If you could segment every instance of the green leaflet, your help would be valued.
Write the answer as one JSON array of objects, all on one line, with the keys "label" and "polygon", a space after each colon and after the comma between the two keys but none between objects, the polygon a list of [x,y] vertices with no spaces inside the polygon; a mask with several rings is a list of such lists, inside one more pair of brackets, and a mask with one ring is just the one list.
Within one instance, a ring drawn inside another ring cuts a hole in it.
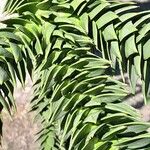
[{"label": "green leaflet", "polygon": [[112,24],[109,25],[104,29],[103,34],[105,41],[117,40],[117,36],[115,32],[114,28]]},{"label": "green leaflet", "polygon": [[143,27],[139,32],[141,37],[144,37],[150,30],[150,26],[149,28],[150,23],[147,24],[143,26]]},{"label": "green leaflet", "polygon": [[14,56],[16,62],[18,62],[22,60],[22,55],[21,51],[22,51],[20,47],[16,44],[12,43],[10,43],[10,48],[11,46],[12,53]]},{"label": "green leaflet", "polygon": [[97,143],[97,139],[95,138],[91,138],[91,140],[89,140],[87,144],[81,149],[83,150],[87,150],[85,149],[92,150],[94,149],[94,144]]},{"label": "green leaflet", "polygon": [[35,48],[38,55],[39,54],[43,54],[42,46],[41,45],[38,35],[39,35],[41,31],[39,30],[41,30],[39,26],[33,23],[31,24],[26,24],[26,29],[27,27],[29,31],[35,36],[36,40]]},{"label": "green leaflet", "polygon": [[37,4],[37,8],[43,10],[44,8],[44,10],[49,8],[51,4],[52,3],[48,0],[43,0],[45,1],[42,1]]},{"label": "green leaflet", "polygon": [[119,101],[123,98],[122,97],[126,96],[126,94],[115,94],[117,93],[104,94],[100,93],[102,94],[97,96],[92,96],[91,102],[90,100],[89,102],[85,104],[85,107],[99,106],[100,105],[103,103],[109,103],[113,102],[117,100]]},{"label": "green leaflet", "polygon": [[131,56],[130,55],[137,53],[137,49],[134,41],[135,41],[135,37],[136,36],[132,35],[125,41],[125,55],[127,58]]},{"label": "green leaflet", "polygon": [[118,143],[119,145],[122,144],[127,144],[129,142],[136,141],[134,140],[139,140],[145,138],[149,138],[149,133],[148,133],[144,135],[140,135],[129,139],[124,139],[119,141]]},{"label": "green leaflet", "polygon": [[77,83],[77,81],[73,81],[73,82],[68,83],[68,85],[66,85],[63,89],[62,87],[61,93],[62,91],[62,95],[68,95],[66,94],[71,93]]},{"label": "green leaflet", "polygon": [[127,23],[128,21],[130,23],[133,17],[137,16],[139,14],[135,12],[129,12],[131,13],[126,13],[120,16],[119,19],[122,21],[117,24],[116,23],[116,27],[118,27]]},{"label": "green leaflet", "polygon": [[30,55],[30,59],[34,61],[35,61],[35,57],[31,48],[29,44],[30,44],[30,40],[26,35],[22,34],[19,35],[22,37],[20,37],[22,41],[24,44],[25,48],[26,48],[29,55]]},{"label": "green leaflet", "polygon": [[91,123],[95,123],[96,124],[100,113],[101,113],[102,110],[100,109],[93,109],[87,114],[89,115],[85,118],[84,123],[91,122]]},{"label": "green leaflet", "polygon": [[89,21],[89,17],[87,13],[84,13],[81,17],[80,22],[81,20],[81,24],[82,28],[86,31],[87,34],[89,31],[89,24],[88,26]]},{"label": "green leaflet", "polygon": [[141,61],[141,56],[138,55],[134,57],[134,62],[135,66],[134,64],[136,73],[140,78],[141,76],[141,67],[140,69]]},{"label": "green leaflet", "polygon": [[17,65],[18,65],[17,68],[19,69],[16,69],[16,72],[17,76],[21,83],[23,87],[25,86],[26,74],[26,70],[25,61],[24,60],[20,61]]},{"label": "green leaflet", "polygon": [[143,46],[143,56],[146,61],[149,57],[150,58],[149,48],[150,42],[150,40],[146,41],[146,42]]},{"label": "green leaflet", "polygon": [[149,143],[150,138],[145,138],[147,139],[141,139],[136,141],[126,145],[129,147],[127,148],[132,149],[137,149],[146,147],[150,144]]},{"label": "green leaflet", "polygon": [[[139,133],[144,132],[148,129],[149,125],[137,124],[139,123],[135,124],[127,125],[127,129],[123,132],[124,133],[122,134],[127,133],[133,132],[138,134]],[[125,124],[124,123],[124,125],[125,125]]]},{"label": "green leaflet", "polygon": [[91,20],[94,19],[95,16],[99,14],[97,13],[99,13],[109,5],[109,3],[102,3],[101,5],[97,5],[95,8],[91,9],[93,11],[89,12],[89,17],[90,15]]},{"label": "green leaflet", "polygon": [[78,142],[84,138],[84,136],[85,136],[89,133],[91,129],[91,125],[90,124],[86,124],[78,131],[77,132],[73,139],[72,139],[70,143],[69,150],[70,150],[74,147],[72,146],[78,143]]},{"label": "green leaflet", "polygon": [[4,68],[0,67],[0,85],[1,85],[6,81],[9,79],[8,73],[7,72]]},{"label": "green leaflet", "polygon": [[69,24],[67,25],[60,25],[61,28],[67,30],[68,31],[73,30],[71,31],[76,31],[82,35],[86,34],[85,33],[85,32],[81,27],[76,25]]},{"label": "green leaflet", "polygon": [[28,2],[20,6],[16,9],[19,13],[22,13],[26,11],[31,11],[29,12],[35,13],[37,11],[37,7],[34,6],[39,3],[37,2]]},{"label": "green leaflet", "polygon": [[[70,133],[70,129],[72,133],[72,127],[73,127],[74,121],[75,119],[77,114],[77,111],[74,111],[72,114],[68,115],[67,120],[66,120],[65,126],[64,126],[64,132],[63,132],[63,135],[60,143],[61,146],[65,140],[72,134]],[[69,132],[69,136],[67,136],[68,135],[67,133]],[[67,135],[66,134],[67,134]]]},{"label": "green leaflet", "polygon": [[51,35],[52,35],[53,30],[54,32],[55,26],[53,24],[46,22],[45,22],[43,26],[43,28],[42,33],[43,31],[44,38],[46,42],[46,44],[49,44]]},{"label": "green leaflet", "polygon": [[72,0],[71,5],[75,11],[79,6],[80,8],[80,4],[81,5],[86,1],[84,0],[75,0],[77,1],[73,1]]},{"label": "green leaflet", "polygon": [[126,104],[122,103],[118,104],[110,104],[106,105],[106,109],[113,110],[114,111],[121,112],[127,114],[128,114],[135,117],[135,118],[139,116],[138,112],[134,109]]},{"label": "green leaflet", "polygon": [[3,84],[3,88],[2,88],[4,92],[5,96],[5,99],[6,97],[9,103],[10,107],[14,107],[12,109],[15,113],[16,111],[16,107],[15,100],[13,95],[14,89],[13,84],[10,82],[6,82],[4,86]]},{"label": "green leaflet", "polygon": [[23,26],[27,24],[28,23],[30,23],[28,20],[20,18],[12,18],[8,20],[5,20],[2,22],[8,25],[14,24],[23,25]]},{"label": "green leaflet", "polygon": [[110,143],[106,141],[100,141],[96,143],[94,147],[94,150],[100,150],[101,149],[106,150],[110,147]]},{"label": "green leaflet", "polygon": [[98,28],[99,29],[103,27],[109,23],[114,21],[114,20],[118,19],[118,16],[114,13],[110,11],[109,11],[106,13],[100,18],[96,21]]},{"label": "green leaflet", "polygon": [[[68,84],[67,80],[66,82],[61,82],[63,83],[59,85],[55,90],[55,92],[53,92],[51,99],[51,101],[55,101],[59,100],[59,99],[62,95],[61,94],[65,95],[65,93],[68,88],[67,84]],[[69,86],[69,87],[72,86],[73,83],[72,82]],[[66,88],[66,86],[67,86],[67,87]]]},{"label": "green leaflet", "polygon": [[101,94],[99,93],[103,90],[105,85],[104,84],[100,84],[102,85],[99,85],[84,92],[84,94],[91,95],[96,95]]},{"label": "green leaflet", "polygon": [[76,94],[69,100],[68,98],[68,101],[64,106],[63,110],[66,111],[68,111],[70,109],[75,109],[77,106],[78,105],[83,101],[86,101],[86,98],[88,101],[88,96],[83,94]]},{"label": "green leaflet", "polygon": [[[130,4],[132,5],[131,6],[127,6],[123,7],[120,8],[115,11],[118,15],[122,13],[125,13],[127,11],[133,10],[139,7],[135,5]],[[125,5],[128,5],[124,3],[122,3]]]},{"label": "green leaflet", "polygon": [[61,51],[56,51],[52,52],[50,56],[48,56],[47,60],[50,60],[48,61],[43,65],[42,70],[45,69],[50,68],[48,67],[52,65],[53,62],[54,64],[55,60],[56,62],[59,57],[61,53]]},{"label": "green leaflet", "polygon": [[144,62],[143,67],[143,75],[144,79],[142,85],[143,94],[145,102],[146,104],[146,97],[148,96],[149,86],[150,80],[148,72],[149,72],[150,61],[148,60]]},{"label": "green leaflet", "polygon": [[113,54],[114,52],[115,56],[117,56],[120,61],[122,61],[122,57],[120,51],[118,41],[111,41],[111,43],[110,52],[111,50]]},{"label": "green leaflet", "polygon": [[15,0],[11,0],[7,2],[5,7],[5,11],[6,10],[10,13],[14,13],[18,7],[24,3],[25,1],[26,0],[21,0],[19,3],[18,0],[14,1]]},{"label": "green leaflet", "polygon": [[5,49],[2,47],[0,47],[0,56],[2,57],[9,58],[13,58],[13,55],[10,53],[12,52],[10,52],[6,49]]},{"label": "green leaflet", "polygon": [[0,95],[0,102],[6,111],[11,115],[10,108],[4,97]]},{"label": "green leaflet", "polygon": [[20,43],[21,42],[20,38],[13,33],[8,32],[0,31],[0,36],[1,38],[5,37],[5,38],[14,40],[18,43],[19,42]]},{"label": "green leaflet", "polygon": [[94,44],[96,45],[96,48],[100,48],[98,46],[98,31],[97,26],[95,22],[96,21],[92,21],[92,25],[93,35]]},{"label": "green leaflet", "polygon": [[48,150],[53,148],[54,144],[54,133],[52,132],[50,132],[47,139],[46,140],[46,141],[44,145],[44,150]]},{"label": "green leaflet", "polygon": [[[109,114],[108,112],[107,116],[103,117],[102,120],[103,121],[106,123],[109,122],[114,122],[115,123],[117,119],[117,118],[124,119],[122,118],[129,119],[133,119],[135,118],[130,118],[132,117],[125,115],[127,114],[121,113]],[[121,121],[121,120],[120,119],[120,121]]]},{"label": "green leaflet", "polygon": [[134,25],[133,25],[131,21],[129,22],[127,22],[122,28],[119,32],[120,32],[119,35],[119,37],[120,41],[124,40],[124,39],[133,33],[135,33],[137,30]]},{"label": "green leaflet", "polygon": [[133,64],[131,64],[130,60],[128,63],[128,72],[130,80],[131,92],[131,93],[135,94],[136,90],[136,87],[138,78],[135,67]]},{"label": "green leaflet", "polygon": [[112,136],[117,136],[115,135],[125,130],[127,128],[125,126],[122,126],[117,128],[112,129],[114,128],[110,129],[110,131],[109,131],[105,134],[103,135],[102,140],[104,140],[109,139],[107,140],[111,139]]},{"label": "green leaflet", "polygon": [[13,66],[8,62],[7,61],[8,69],[9,70],[13,83],[15,87],[16,84],[16,76]]}]

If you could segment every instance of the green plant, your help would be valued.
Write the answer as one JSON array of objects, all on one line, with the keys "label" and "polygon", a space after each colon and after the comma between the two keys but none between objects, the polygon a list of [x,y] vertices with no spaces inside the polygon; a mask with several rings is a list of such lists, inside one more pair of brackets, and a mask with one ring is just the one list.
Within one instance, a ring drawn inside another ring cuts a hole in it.
[{"label": "green plant", "polygon": [[[12,99],[13,88],[16,84],[16,76],[24,86],[24,84],[27,70],[34,81],[34,97],[31,102],[32,110],[37,112],[36,118],[40,118],[43,128],[38,134],[42,150],[58,149],[71,150],[121,150],[148,150],[150,146],[150,135],[148,131],[150,124],[141,121],[140,114],[133,108],[121,102],[128,93],[125,84],[113,79],[114,71],[119,67],[123,78],[124,71],[128,70],[131,81],[131,87],[134,91],[137,76],[143,80],[143,92],[146,100],[149,80],[148,77],[149,62],[148,51],[149,23],[149,12],[144,12],[140,13],[136,12],[129,13],[128,11],[137,8],[133,3],[110,2],[97,0],[47,0],[43,1],[39,0],[21,0],[23,1],[8,0],[4,11],[11,13],[18,13],[18,17],[2,20],[6,27],[0,29],[1,59],[2,64],[1,67],[1,88],[4,94],[7,90],[8,104],[4,98],[2,105],[10,111],[9,107],[15,102]],[[5,88],[8,83],[7,89]]]}]

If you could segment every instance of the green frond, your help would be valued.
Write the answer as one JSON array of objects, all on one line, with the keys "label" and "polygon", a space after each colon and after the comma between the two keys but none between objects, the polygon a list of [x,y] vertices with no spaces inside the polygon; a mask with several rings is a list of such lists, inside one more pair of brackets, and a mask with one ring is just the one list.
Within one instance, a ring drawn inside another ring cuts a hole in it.
[{"label": "green frond", "polygon": [[24,86],[24,84],[27,70],[34,81],[34,97],[31,102],[32,110],[37,112],[36,118],[40,118],[43,127],[39,134],[38,140],[40,141],[42,150],[55,150],[59,149],[70,150],[139,150],[147,150],[150,146],[150,135],[148,131],[150,124],[141,121],[141,117],[137,110],[121,102],[129,92],[124,83],[117,81],[113,79],[113,70],[117,70],[119,64],[120,74],[127,72],[130,78],[132,93],[135,92],[136,81],[139,77],[143,82],[143,92],[146,101],[149,90],[149,55],[148,51],[149,33],[149,11],[141,12],[136,12],[136,5],[133,3],[126,3],[95,0],[61,0],[29,1],[25,0],[19,2],[11,0],[6,3],[6,11],[12,13],[17,12],[20,16],[3,21],[7,28],[0,29],[0,49],[1,53],[0,78],[1,89],[9,101],[2,97],[1,104],[10,112],[10,106],[14,105],[13,96],[12,96],[17,77]]}]

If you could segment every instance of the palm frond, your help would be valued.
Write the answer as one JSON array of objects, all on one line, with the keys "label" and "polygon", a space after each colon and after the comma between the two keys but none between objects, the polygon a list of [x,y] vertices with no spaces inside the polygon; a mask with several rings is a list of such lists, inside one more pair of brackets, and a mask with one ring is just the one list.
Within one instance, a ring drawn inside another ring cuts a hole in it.
[{"label": "palm frond", "polygon": [[[9,89],[13,89],[16,75],[23,85],[25,78],[27,69],[34,81],[34,97],[31,102],[32,110],[37,112],[36,118],[40,118],[43,128],[39,133],[39,138],[42,150],[58,149],[71,150],[109,150],[135,150],[147,150],[150,146],[150,135],[148,131],[150,124],[141,121],[140,114],[133,108],[123,103],[122,100],[128,93],[125,84],[113,79],[113,70],[119,66],[122,74],[126,71],[128,71],[131,83],[131,87],[134,94],[134,88],[136,84],[136,79],[140,77],[143,81],[143,92],[146,100],[149,84],[149,78],[148,73],[149,65],[148,44],[149,26],[148,21],[149,11],[143,12],[128,12],[128,10],[133,10],[137,7],[132,3],[127,3],[87,0],[72,0],[54,1],[47,0],[39,2],[36,6],[35,1],[25,1],[23,3],[13,6],[10,2],[6,5],[6,9],[13,12],[18,11],[20,17],[8,19],[2,22],[8,26],[0,31],[1,43],[1,47],[4,52],[2,56],[3,63],[0,67],[2,75],[0,79],[3,89],[5,86]],[[35,9],[29,9],[30,7]]]}]

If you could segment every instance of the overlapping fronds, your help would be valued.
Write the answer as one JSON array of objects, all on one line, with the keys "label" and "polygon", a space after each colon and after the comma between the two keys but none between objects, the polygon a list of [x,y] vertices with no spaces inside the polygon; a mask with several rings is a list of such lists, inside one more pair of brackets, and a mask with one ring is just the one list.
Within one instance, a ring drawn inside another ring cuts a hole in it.
[{"label": "overlapping fronds", "polygon": [[[20,15],[16,18],[13,18],[3,21],[8,27],[0,30],[1,40],[1,48],[5,50],[5,54],[12,56],[11,58],[4,57],[6,60],[4,64],[8,70],[5,71],[9,73],[11,78],[7,82],[15,82],[16,75],[23,84],[24,82],[27,69],[34,82],[34,97],[31,102],[32,110],[37,111],[36,118],[40,118],[43,128],[39,133],[39,140],[41,143],[41,150],[61,149],[68,150],[135,150],[148,150],[150,146],[150,135],[148,131],[150,124],[142,122],[139,113],[133,108],[125,104],[121,101],[128,93],[125,87],[125,84],[114,80],[112,76],[115,68],[116,71],[118,67],[122,75],[127,70],[131,80],[131,86],[134,92],[137,77],[143,79],[143,91],[145,98],[148,92],[149,82],[148,78],[149,60],[148,52],[149,32],[149,12],[128,12],[137,7],[131,3],[127,3],[111,2],[95,0],[59,0],[31,1],[21,1],[22,3],[12,6],[13,0],[10,0],[6,6],[6,10],[13,13],[16,12]],[[9,72],[8,63],[12,66]]]},{"label": "overlapping fronds", "polygon": [[23,57],[22,42],[20,38],[15,34],[18,32],[15,32],[16,29],[12,27],[7,27],[9,28],[1,28],[0,30],[1,34],[0,35],[0,97],[1,107],[3,107],[10,113],[11,113],[10,111],[11,107],[15,108],[15,105],[13,97],[13,93],[14,87],[16,84],[16,75],[21,82],[23,86],[24,85],[25,77],[25,65]]}]

